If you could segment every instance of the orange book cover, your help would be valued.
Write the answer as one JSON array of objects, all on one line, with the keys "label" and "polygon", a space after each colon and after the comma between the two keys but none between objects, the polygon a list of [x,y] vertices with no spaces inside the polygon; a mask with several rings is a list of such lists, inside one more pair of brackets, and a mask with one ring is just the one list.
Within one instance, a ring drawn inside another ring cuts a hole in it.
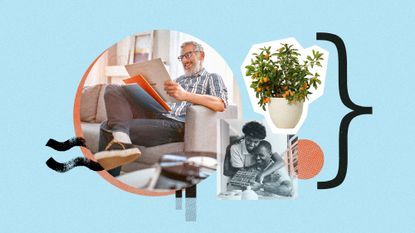
[{"label": "orange book cover", "polygon": [[142,88],[152,97],[166,110],[169,111],[171,111],[171,109],[167,104],[153,88],[142,75],[137,75],[130,78],[122,80],[126,84],[137,84]]}]

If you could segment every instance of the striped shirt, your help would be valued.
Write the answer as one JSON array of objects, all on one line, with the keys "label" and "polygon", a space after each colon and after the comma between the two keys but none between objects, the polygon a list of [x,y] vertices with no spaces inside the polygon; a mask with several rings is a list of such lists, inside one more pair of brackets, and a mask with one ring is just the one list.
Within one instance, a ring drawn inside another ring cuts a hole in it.
[{"label": "striped shirt", "polygon": [[[226,109],[228,104],[227,89],[220,75],[213,73],[209,73],[204,69],[203,69],[194,75],[188,76],[183,75],[179,77],[175,80],[178,84],[180,84],[185,91],[192,93],[206,95],[210,95],[218,97],[223,100]],[[183,122],[185,121],[186,111],[188,107],[192,105],[192,102],[183,101],[182,102],[168,103],[172,110],[169,114],[163,114],[167,117]]]}]

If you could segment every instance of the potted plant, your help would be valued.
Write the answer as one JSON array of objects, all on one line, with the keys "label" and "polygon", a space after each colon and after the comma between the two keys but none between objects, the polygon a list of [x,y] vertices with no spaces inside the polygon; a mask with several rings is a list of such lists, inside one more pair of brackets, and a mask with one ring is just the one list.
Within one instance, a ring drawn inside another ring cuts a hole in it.
[{"label": "potted plant", "polygon": [[310,90],[311,86],[316,90],[321,81],[317,72],[312,73],[311,70],[316,66],[320,66],[323,59],[323,54],[318,51],[312,50],[312,54],[306,56],[306,60],[302,62],[299,61],[301,55],[298,50],[292,45],[284,43],[274,52],[271,51],[271,46],[261,48],[259,53],[253,53],[254,58],[251,59],[251,64],[246,66],[246,76],[251,77],[252,81],[250,86],[256,93],[256,97],[259,99],[258,104],[265,110],[268,103],[271,119],[278,128],[294,128],[300,119],[304,102],[312,92]]}]

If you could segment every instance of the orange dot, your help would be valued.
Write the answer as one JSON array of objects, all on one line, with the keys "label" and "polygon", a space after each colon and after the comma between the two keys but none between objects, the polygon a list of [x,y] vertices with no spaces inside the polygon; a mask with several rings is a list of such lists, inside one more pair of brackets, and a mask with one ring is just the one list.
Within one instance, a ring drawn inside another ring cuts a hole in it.
[{"label": "orange dot", "polygon": [[319,145],[314,142],[310,140],[304,139],[298,140],[298,179],[309,179],[315,177],[321,170],[323,166],[324,162],[324,154]]}]

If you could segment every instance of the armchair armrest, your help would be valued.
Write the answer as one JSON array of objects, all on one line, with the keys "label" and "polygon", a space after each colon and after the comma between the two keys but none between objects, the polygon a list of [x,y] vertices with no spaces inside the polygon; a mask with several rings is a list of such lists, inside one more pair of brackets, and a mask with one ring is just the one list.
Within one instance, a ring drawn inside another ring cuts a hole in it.
[{"label": "armchair armrest", "polygon": [[184,139],[184,150],[187,151],[210,152],[216,153],[217,149],[217,119],[238,119],[237,105],[229,105],[224,112],[216,112],[209,109],[203,106],[198,105],[194,105],[189,107],[186,114],[185,132]]}]

